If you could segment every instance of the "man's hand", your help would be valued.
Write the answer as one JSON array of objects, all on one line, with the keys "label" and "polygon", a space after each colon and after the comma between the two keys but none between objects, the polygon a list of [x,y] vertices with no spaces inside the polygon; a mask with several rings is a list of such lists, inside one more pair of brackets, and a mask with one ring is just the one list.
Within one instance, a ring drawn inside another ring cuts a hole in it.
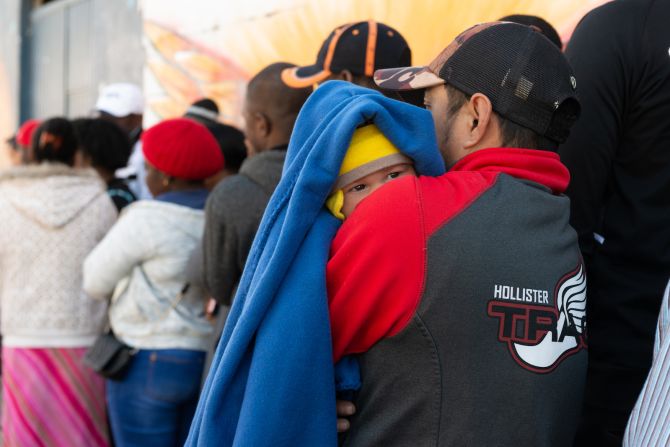
[{"label": "man's hand", "polygon": [[350,423],[348,418],[354,415],[356,410],[354,405],[352,402],[343,400],[337,400],[336,404],[337,420],[337,429],[338,433],[347,431],[350,427]]},{"label": "man's hand", "polygon": [[210,323],[215,321],[217,313],[219,309],[217,308],[219,307],[217,301],[213,297],[209,297],[205,304],[205,317]]}]

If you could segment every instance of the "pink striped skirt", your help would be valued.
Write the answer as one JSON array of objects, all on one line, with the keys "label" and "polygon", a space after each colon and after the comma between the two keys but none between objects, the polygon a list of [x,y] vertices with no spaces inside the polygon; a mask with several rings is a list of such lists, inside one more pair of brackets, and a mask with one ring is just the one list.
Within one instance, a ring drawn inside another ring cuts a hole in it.
[{"label": "pink striped skirt", "polygon": [[104,379],[82,364],[81,360],[87,348],[51,348],[39,349],[2,347],[3,370],[2,375],[3,398],[2,405],[2,428],[5,447],[46,446],[109,446],[109,441],[106,414]]}]

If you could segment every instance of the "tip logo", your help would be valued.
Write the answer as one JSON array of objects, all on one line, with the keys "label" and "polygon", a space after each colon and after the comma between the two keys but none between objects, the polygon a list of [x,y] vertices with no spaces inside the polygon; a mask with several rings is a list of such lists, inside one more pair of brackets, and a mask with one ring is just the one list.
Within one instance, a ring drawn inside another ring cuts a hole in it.
[{"label": "tip logo", "polygon": [[564,359],[586,347],[585,339],[586,293],[586,278],[582,263],[577,268],[563,277],[556,286],[554,293],[554,305],[543,305],[510,302],[495,300],[490,301],[488,305],[488,315],[499,320],[498,340],[506,344],[514,360],[525,369],[539,373],[547,373],[556,368]]}]

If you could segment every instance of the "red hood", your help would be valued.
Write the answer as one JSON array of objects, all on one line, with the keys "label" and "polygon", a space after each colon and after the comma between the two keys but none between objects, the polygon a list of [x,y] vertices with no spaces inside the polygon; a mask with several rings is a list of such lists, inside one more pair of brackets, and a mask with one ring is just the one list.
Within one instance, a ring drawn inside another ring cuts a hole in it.
[{"label": "red hood", "polygon": [[529,180],[543,185],[551,189],[554,194],[560,194],[564,192],[570,182],[570,175],[568,170],[562,163],[558,154],[549,151],[515,148],[492,148],[479,150],[461,159],[449,171],[484,171],[502,172],[519,179]]}]

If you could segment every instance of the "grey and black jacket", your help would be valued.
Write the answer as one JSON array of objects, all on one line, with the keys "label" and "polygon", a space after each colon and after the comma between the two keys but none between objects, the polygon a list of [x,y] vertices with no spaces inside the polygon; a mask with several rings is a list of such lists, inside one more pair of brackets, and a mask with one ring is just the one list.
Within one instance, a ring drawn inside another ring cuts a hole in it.
[{"label": "grey and black jacket", "polygon": [[335,361],[349,354],[358,354],[363,383],[356,400],[357,412],[343,444],[357,446],[571,446],[581,408],[587,359],[585,335],[586,281],[576,233],[569,225],[569,201],[563,194],[570,176],[554,152],[507,148],[480,150],[462,159],[446,174],[439,177],[407,177],[390,183],[362,202],[344,223],[332,245],[327,274]]}]

